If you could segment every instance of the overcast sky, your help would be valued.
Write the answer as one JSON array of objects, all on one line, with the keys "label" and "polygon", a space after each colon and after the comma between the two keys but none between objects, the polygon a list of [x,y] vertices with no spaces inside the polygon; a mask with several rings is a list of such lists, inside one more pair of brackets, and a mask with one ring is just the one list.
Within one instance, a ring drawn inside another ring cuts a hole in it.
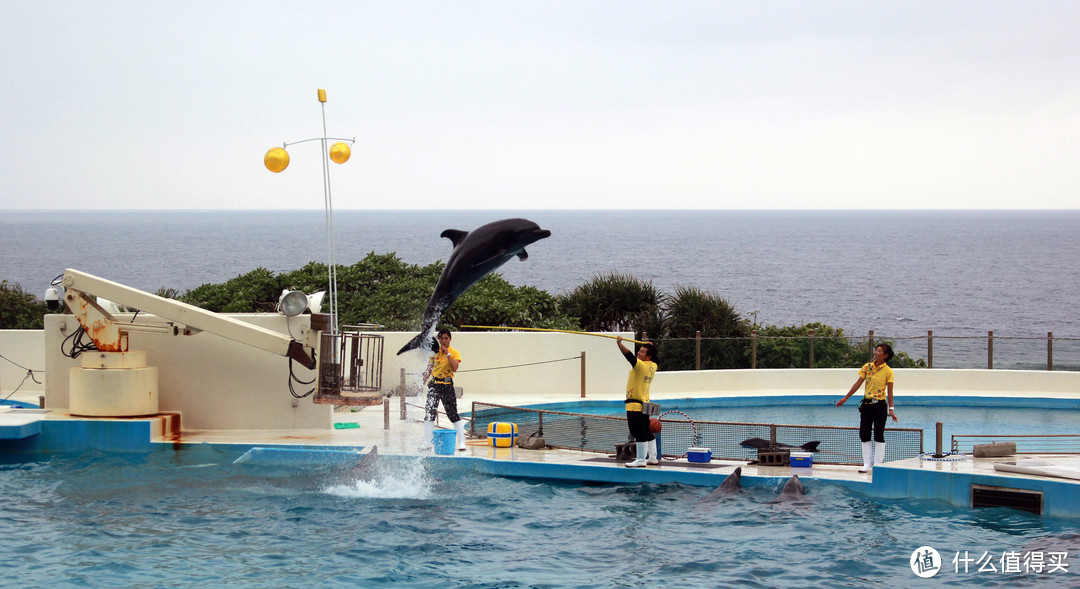
[{"label": "overcast sky", "polygon": [[322,161],[317,142],[289,146],[291,166],[279,175],[265,170],[262,157],[270,147],[324,135],[317,88],[327,89],[326,122],[329,137],[356,138],[350,162],[330,167],[336,209],[733,208],[1080,208],[1080,1],[1018,1],[586,1],[277,2],[233,1],[160,2],[0,0],[0,209],[323,209]]}]

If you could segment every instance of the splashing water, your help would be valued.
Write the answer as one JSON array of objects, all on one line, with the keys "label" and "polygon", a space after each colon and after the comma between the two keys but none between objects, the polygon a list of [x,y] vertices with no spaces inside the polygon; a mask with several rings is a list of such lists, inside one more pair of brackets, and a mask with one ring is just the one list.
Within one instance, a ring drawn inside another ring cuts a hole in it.
[{"label": "splashing water", "polygon": [[321,491],[331,495],[347,498],[412,499],[426,500],[433,498],[432,478],[428,473],[423,460],[419,458],[389,461],[381,460],[372,478],[330,485]]}]

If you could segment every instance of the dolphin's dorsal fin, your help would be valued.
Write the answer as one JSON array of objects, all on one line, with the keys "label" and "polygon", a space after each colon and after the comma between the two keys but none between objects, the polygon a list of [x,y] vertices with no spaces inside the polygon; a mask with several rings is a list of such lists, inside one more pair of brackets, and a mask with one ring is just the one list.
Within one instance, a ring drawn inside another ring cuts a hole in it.
[{"label": "dolphin's dorsal fin", "polygon": [[467,236],[469,232],[453,229],[447,229],[442,232],[440,236],[441,237],[450,239],[455,247]]},{"label": "dolphin's dorsal fin", "polygon": [[518,260],[524,261],[528,259],[528,254],[526,250],[522,249],[516,256],[520,259]]}]

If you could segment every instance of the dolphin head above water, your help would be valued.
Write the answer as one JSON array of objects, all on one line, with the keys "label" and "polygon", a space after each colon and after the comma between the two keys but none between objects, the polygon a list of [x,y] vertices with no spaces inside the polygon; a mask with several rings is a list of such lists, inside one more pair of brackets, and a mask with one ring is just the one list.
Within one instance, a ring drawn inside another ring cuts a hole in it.
[{"label": "dolphin head above water", "polygon": [[793,475],[784,485],[780,493],[780,497],[791,498],[800,497],[805,495],[805,491],[799,479],[798,475]]},{"label": "dolphin head above water", "polygon": [[441,236],[450,239],[454,248],[429,300],[421,326],[421,333],[404,346],[398,354],[414,349],[431,347],[435,328],[446,309],[473,284],[514,257],[525,260],[529,257],[525,247],[551,235],[550,231],[542,229],[534,222],[519,218],[501,220],[486,224],[470,232],[448,229],[442,232]]}]

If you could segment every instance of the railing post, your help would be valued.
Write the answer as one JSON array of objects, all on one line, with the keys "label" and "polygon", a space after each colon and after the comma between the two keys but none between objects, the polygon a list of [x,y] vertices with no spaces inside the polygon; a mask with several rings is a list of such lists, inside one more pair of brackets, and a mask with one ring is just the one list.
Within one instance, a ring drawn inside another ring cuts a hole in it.
[{"label": "railing post", "polygon": [[695,370],[701,370],[701,331],[697,330],[695,338]]},{"label": "railing post", "polygon": [[811,329],[809,332],[809,368],[813,370],[815,361],[814,353],[814,347],[816,331]]},{"label": "railing post", "polygon": [[407,411],[405,398],[406,396],[406,372],[405,368],[400,368],[400,383],[399,387],[400,407],[400,420],[405,420]]},{"label": "railing post", "polygon": [[756,369],[757,351],[757,331],[752,329],[751,336],[751,369]]},{"label": "railing post", "polygon": [[875,350],[874,341],[874,330],[870,329],[868,337],[869,345],[869,353],[870,361],[873,361],[874,357],[874,348]]},{"label": "railing post", "polygon": [[385,396],[383,404],[384,408],[384,430],[390,430],[390,417],[389,396]]},{"label": "railing post", "polygon": [[586,398],[586,352],[581,350],[580,363],[580,394],[581,398]]},{"label": "railing post", "polygon": [[987,365],[989,370],[993,370],[993,330],[988,330],[988,339],[987,348],[988,354]]},{"label": "railing post", "polygon": [[932,330],[928,330],[927,341],[927,360],[928,368],[933,369],[933,334]]},{"label": "railing post", "polygon": [[1047,338],[1047,370],[1052,372],[1053,368],[1053,333],[1048,331]]}]

